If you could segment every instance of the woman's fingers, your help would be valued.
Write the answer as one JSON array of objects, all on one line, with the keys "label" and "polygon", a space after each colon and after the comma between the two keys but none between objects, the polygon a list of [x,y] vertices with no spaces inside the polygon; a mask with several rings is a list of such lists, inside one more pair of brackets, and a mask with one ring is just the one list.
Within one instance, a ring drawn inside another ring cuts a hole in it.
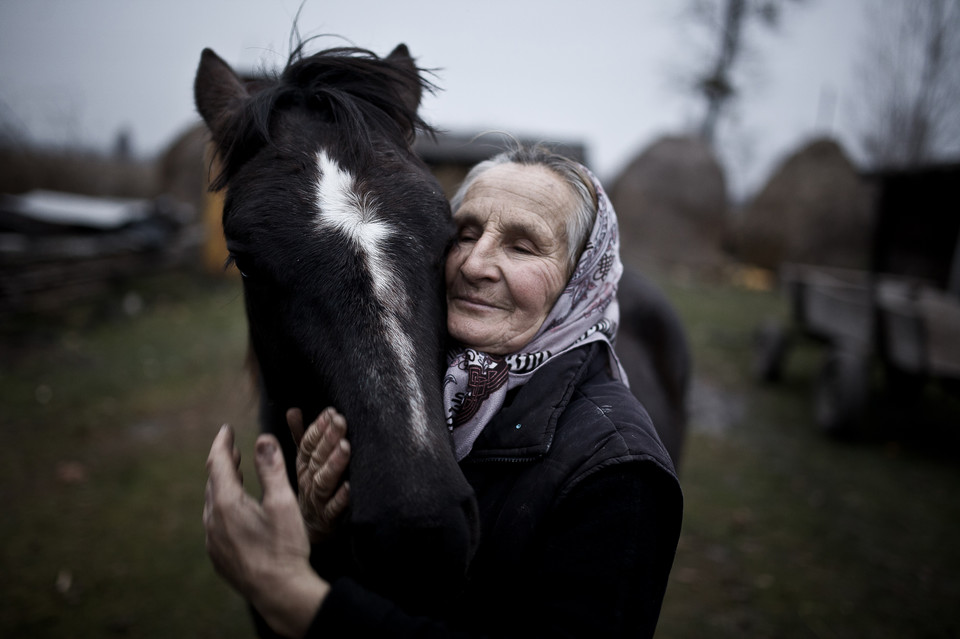
[{"label": "woman's fingers", "polygon": [[302,486],[309,481],[309,477],[317,470],[311,468],[311,462],[313,455],[317,452],[324,440],[330,424],[330,417],[327,411],[323,411],[313,423],[309,426],[298,444],[297,461],[296,465],[297,471],[298,483]]},{"label": "woman's fingers", "polygon": [[[307,429],[300,441],[297,457],[297,471],[300,507],[312,541],[318,542],[333,533],[336,521],[347,508],[349,501],[349,488],[341,481],[350,459],[350,445],[346,438],[346,419],[332,408],[327,408]],[[288,422],[291,416],[288,412]]]},{"label": "woman's fingers", "polygon": [[230,486],[232,482],[237,482],[238,488],[241,482],[239,472],[240,453],[236,447],[233,429],[228,425],[224,424],[218,432],[211,447],[206,464],[209,478],[215,484]]},{"label": "woman's fingers", "polygon": [[343,513],[346,509],[349,503],[349,482],[344,482],[337,491],[328,504],[327,509],[327,519],[330,523],[336,521]]},{"label": "woman's fingers", "polygon": [[350,444],[343,438],[327,459],[322,462],[315,464],[316,470],[311,476],[312,480],[311,491],[313,497],[325,501],[330,500],[349,462],[350,452]]},{"label": "woman's fingers", "polygon": [[327,408],[320,414],[315,422],[308,428],[301,441],[298,452],[297,468],[298,482],[301,486],[317,473],[327,462],[344,440],[346,432],[346,420],[332,408]]},{"label": "woman's fingers", "polygon": [[317,448],[317,444],[327,430],[328,420],[324,418],[324,413],[322,413],[313,424],[311,424],[298,443],[298,447],[296,464],[298,483],[301,487],[307,482],[310,474],[310,468],[311,458]]},{"label": "woman's fingers", "polygon": [[286,419],[295,443],[299,446],[304,434],[304,430],[302,413],[299,408],[290,408],[286,413]]},{"label": "woman's fingers", "polygon": [[349,482],[343,482],[330,499],[325,501],[304,503],[308,498],[302,491],[300,495],[301,507],[311,543],[318,543],[330,537],[334,532],[340,519],[344,514],[349,504],[350,489]]},{"label": "woman's fingers", "polygon": [[240,453],[235,444],[235,438],[232,428],[228,425],[224,424],[219,431],[212,444],[206,464],[208,474],[208,478],[205,489],[205,496],[202,516],[205,526],[212,526],[216,519],[216,512],[226,504],[232,504],[243,497],[242,478],[239,468]]}]

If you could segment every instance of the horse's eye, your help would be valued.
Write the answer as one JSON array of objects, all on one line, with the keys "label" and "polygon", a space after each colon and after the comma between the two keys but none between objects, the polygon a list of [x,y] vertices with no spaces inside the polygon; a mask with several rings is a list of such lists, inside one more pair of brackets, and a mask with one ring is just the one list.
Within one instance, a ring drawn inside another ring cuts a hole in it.
[{"label": "horse's eye", "polygon": [[251,264],[249,258],[246,256],[234,253],[230,253],[225,266],[225,270],[231,266],[235,267],[243,278],[249,278],[252,271]]}]

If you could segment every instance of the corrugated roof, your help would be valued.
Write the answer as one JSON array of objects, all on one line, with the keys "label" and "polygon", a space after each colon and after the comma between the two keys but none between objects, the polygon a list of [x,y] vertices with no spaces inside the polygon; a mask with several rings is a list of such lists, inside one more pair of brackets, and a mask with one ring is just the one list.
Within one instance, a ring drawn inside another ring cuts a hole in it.
[{"label": "corrugated roof", "polygon": [[152,211],[152,204],[150,200],[96,197],[62,192],[43,190],[34,190],[22,195],[3,195],[0,201],[0,214],[14,214],[48,224],[106,230],[118,228],[130,223],[141,221],[149,217]]}]

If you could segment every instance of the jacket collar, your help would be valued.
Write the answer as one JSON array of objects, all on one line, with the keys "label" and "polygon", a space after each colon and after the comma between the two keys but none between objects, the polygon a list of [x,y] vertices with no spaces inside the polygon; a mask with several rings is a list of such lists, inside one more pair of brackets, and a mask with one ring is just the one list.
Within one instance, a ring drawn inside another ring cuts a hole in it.
[{"label": "jacket collar", "polygon": [[594,356],[605,344],[593,343],[567,352],[546,363],[526,384],[515,389],[499,412],[487,425],[476,441],[470,454],[465,458],[463,462],[501,460],[522,461],[535,459],[546,454],[552,442],[559,417],[566,408],[580,380],[606,359]]}]

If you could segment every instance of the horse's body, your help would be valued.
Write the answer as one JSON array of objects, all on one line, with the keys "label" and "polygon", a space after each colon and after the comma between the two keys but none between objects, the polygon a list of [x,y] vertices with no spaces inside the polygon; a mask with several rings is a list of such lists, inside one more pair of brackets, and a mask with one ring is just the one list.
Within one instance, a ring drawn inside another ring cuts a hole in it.
[{"label": "horse's body", "polygon": [[627,375],[631,390],[648,411],[662,442],[679,470],[685,436],[687,417],[687,397],[690,379],[690,356],[688,343],[681,320],[663,293],[651,282],[636,271],[625,269],[618,291],[621,319],[615,349]]},{"label": "horse's body", "polygon": [[295,57],[276,82],[261,82],[250,90],[213,51],[204,50],[195,83],[197,106],[211,131],[223,170],[215,186],[227,187],[223,223],[229,252],[242,274],[251,344],[261,378],[262,429],[279,437],[292,479],[296,448],[284,418],[286,409],[300,407],[308,424],[326,406],[335,406],[347,419],[352,450],[350,467],[351,497],[347,554],[354,565],[343,570],[356,572],[365,582],[398,598],[437,597],[462,577],[478,541],[476,506],[472,491],[457,467],[442,412],[441,377],[444,353],[445,309],[442,260],[452,231],[449,208],[440,186],[411,150],[416,128],[423,125],[416,113],[425,83],[403,45],[383,59],[361,50],[336,49],[303,58]]}]

